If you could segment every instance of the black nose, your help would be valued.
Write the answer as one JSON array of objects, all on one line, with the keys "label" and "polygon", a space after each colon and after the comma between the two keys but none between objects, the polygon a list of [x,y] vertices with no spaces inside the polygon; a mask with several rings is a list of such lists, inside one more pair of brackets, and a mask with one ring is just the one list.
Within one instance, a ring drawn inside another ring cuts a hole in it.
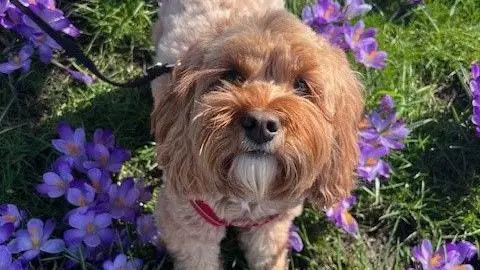
[{"label": "black nose", "polygon": [[256,112],[254,113],[250,113],[240,118],[241,125],[244,129],[246,137],[252,141],[258,144],[262,144],[272,140],[279,132],[281,127],[278,117],[268,114],[260,112]]}]

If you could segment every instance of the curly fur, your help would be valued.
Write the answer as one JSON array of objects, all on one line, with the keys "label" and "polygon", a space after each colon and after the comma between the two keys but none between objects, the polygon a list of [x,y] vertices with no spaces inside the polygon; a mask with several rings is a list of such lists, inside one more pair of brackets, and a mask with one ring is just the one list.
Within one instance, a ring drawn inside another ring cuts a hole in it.
[{"label": "curly fur", "polygon": [[[165,171],[166,183],[161,192],[155,214],[167,248],[174,258],[176,269],[220,269],[219,244],[225,233],[225,229],[212,226],[204,221],[189,205],[188,199],[207,200],[220,218],[232,221],[260,221],[269,215],[278,214],[279,218],[263,226],[241,233],[240,240],[252,269],[286,269],[288,229],[294,217],[300,214],[304,198],[319,208],[327,207],[349,194],[354,185],[353,171],[357,160],[357,126],[363,107],[361,87],[350,67],[342,50],[331,46],[283,8],[283,1],[253,0],[166,0],[160,2],[159,16],[153,35],[157,50],[157,60],[164,62],[182,61],[182,65],[171,74],[157,79],[152,85],[155,102],[152,118],[152,131],[156,138],[158,163]],[[240,117],[250,112],[261,112],[280,119],[281,129],[275,139],[263,145],[252,144],[246,137],[239,122]],[[310,91],[306,96],[296,93],[293,86],[297,78],[303,79]],[[243,79],[238,81],[227,81],[224,75],[234,69]]]}]

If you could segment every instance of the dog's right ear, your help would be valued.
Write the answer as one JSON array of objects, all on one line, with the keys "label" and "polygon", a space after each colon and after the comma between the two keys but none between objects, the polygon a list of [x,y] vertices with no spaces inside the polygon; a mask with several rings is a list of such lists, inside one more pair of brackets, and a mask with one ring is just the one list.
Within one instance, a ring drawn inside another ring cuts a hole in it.
[{"label": "dog's right ear", "polygon": [[171,74],[164,75],[156,79],[152,83],[152,91],[154,98],[154,108],[151,117],[151,131],[155,138],[157,145],[165,144],[169,140],[176,138],[181,135],[181,128],[188,124],[188,116],[191,109],[192,110],[195,87],[198,75],[197,74],[202,64],[202,58],[200,53],[195,54],[191,53],[195,49],[191,49],[184,56],[180,66],[174,68]]}]

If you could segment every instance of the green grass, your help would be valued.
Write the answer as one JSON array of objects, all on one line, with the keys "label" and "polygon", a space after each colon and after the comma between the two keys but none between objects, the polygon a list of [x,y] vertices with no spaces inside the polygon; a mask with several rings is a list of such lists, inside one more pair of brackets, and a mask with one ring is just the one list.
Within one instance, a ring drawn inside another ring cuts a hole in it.
[{"label": "green grass", "polygon": [[[362,77],[367,93],[367,105],[371,108],[382,94],[391,94],[398,104],[399,112],[413,130],[404,151],[394,153],[388,158],[395,170],[392,178],[380,184],[378,190],[372,185],[361,185],[356,192],[360,201],[353,211],[361,226],[361,237],[353,240],[327,222],[322,214],[307,209],[297,221],[306,244],[303,253],[293,255],[292,265],[298,269],[401,269],[409,262],[411,246],[424,237],[432,239],[435,244],[445,240],[464,239],[480,243],[480,169],[480,142],[475,137],[468,117],[471,113],[470,98],[467,86],[469,63],[480,58],[480,2],[475,0],[439,1],[427,1],[427,5],[399,12],[397,1],[376,1],[374,3],[374,10],[365,18],[366,24],[377,28],[380,47],[389,53],[387,68],[382,71],[368,70],[358,65],[354,65]],[[84,126],[90,133],[97,127],[113,128],[121,145],[132,150],[133,158],[122,172],[145,177],[151,181],[157,181],[154,166],[153,138],[149,135],[149,118],[152,102],[148,87],[133,90],[119,89],[100,82],[88,87],[73,82],[54,67],[36,63],[28,74],[20,76],[0,77],[0,203],[8,202],[17,204],[36,217],[62,216],[65,206],[36,195],[34,188],[44,172],[56,155],[50,146],[50,140],[54,138],[54,126],[61,120],[66,120],[77,126]],[[63,9],[71,12],[71,18],[84,32],[80,40],[82,46],[93,58],[103,71],[120,81],[140,72],[143,65],[151,59],[150,27],[155,15],[155,1],[132,0],[126,1],[100,0],[62,1]],[[237,249],[230,240],[224,244],[227,268],[242,269],[244,264]],[[13,47],[15,37],[0,29],[0,50],[5,53]],[[289,0],[288,7],[298,14],[305,1]]]}]

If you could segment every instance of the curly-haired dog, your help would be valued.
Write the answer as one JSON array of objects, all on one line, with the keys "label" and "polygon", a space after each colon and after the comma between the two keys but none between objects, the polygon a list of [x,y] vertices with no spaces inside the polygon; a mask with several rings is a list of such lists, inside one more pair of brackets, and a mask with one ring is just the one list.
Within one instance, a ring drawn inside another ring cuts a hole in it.
[{"label": "curly-haired dog", "polygon": [[353,173],[357,158],[357,124],[363,108],[361,88],[341,49],[333,47],[284,9],[284,2],[280,0],[162,0],[160,4],[159,19],[154,28],[157,61],[171,63],[180,60],[182,64],[170,75],[164,75],[152,83],[155,105],[152,115],[152,129],[156,139],[158,164],[165,170],[166,183],[159,195],[155,212],[157,224],[167,249],[173,257],[176,269],[220,269],[220,242],[225,235],[226,226],[240,227],[240,241],[251,269],[287,269],[288,231],[293,219],[300,214],[305,198],[319,208],[326,207],[348,195],[354,185]]}]

